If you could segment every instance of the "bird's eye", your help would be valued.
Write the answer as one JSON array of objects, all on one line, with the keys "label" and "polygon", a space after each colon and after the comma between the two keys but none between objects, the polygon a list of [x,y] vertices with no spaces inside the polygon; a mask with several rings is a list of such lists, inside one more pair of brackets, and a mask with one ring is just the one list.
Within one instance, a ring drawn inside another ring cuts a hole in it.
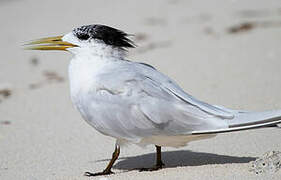
[{"label": "bird's eye", "polygon": [[91,37],[87,34],[77,34],[77,37],[81,40],[87,40]]}]

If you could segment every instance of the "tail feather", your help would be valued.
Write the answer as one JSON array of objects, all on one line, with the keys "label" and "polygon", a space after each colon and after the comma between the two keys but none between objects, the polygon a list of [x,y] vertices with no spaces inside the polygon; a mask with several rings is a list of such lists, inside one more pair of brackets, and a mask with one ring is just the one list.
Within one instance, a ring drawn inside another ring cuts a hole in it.
[{"label": "tail feather", "polygon": [[273,125],[275,125],[281,123],[281,110],[273,110],[273,111],[253,112],[235,111],[235,116],[232,120],[227,120],[229,125],[229,127],[224,129],[218,129],[203,131],[195,131],[191,133],[193,134],[203,134],[222,133],[227,132],[244,130],[256,128],[267,127]]}]

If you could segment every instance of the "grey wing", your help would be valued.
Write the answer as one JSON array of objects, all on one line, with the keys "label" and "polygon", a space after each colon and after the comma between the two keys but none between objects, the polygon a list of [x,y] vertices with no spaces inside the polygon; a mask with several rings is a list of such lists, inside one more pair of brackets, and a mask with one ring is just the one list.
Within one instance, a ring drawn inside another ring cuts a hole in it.
[{"label": "grey wing", "polygon": [[214,115],[192,104],[187,102],[172,92],[162,85],[155,81],[151,78],[145,77],[140,86],[141,90],[148,94],[146,97],[140,99],[139,103],[139,107],[140,111],[144,114],[147,119],[154,123],[155,127],[161,130],[159,134],[172,135],[177,135],[190,134],[194,131],[203,130],[208,130],[219,129],[228,127],[227,121],[220,116]]},{"label": "grey wing", "polygon": [[[143,64],[129,62],[113,67],[99,77],[106,80],[101,90],[108,92],[106,102],[102,98],[98,97],[95,102],[103,101],[108,104],[107,106],[96,106],[95,116],[97,117],[100,112],[105,111],[112,112],[100,118],[103,122],[104,129],[112,129],[105,134],[112,133],[112,136],[125,138],[133,135],[135,137],[142,137],[160,135],[177,135],[190,134],[194,131],[219,129],[220,128],[227,128],[227,123],[224,119],[231,117],[231,113],[226,112],[218,108],[201,102],[184,93],[183,90],[167,77],[156,70]],[[102,110],[103,107],[108,108]]]},{"label": "grey wing", "polygon": [[183,101],[187,103],[197,107],[203,111],[205,111],[205,112],[224,119],[233,119],[234,117],[232,110],[223,107],[211,105],[207,103],[200,101],[183,91],[182,88],[177,85],[178,84],[163,74],[157,71],[155,68],[142,63],[135,63],[136,67],[148,78],[156,83],[161,87],[167,91],[168,91],[179,98]]}]

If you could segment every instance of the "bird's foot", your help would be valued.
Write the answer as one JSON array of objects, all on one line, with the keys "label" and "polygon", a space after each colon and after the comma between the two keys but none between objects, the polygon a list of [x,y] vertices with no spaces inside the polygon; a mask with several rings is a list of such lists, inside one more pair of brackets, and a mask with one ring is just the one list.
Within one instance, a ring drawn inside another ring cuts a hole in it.
[{"label": "bird's foot", "polygon": [[104,170],[103,172],[93,173],[89,172],[85,172],[84,175],[85,176],[89,177],[96,176],[100,176],[113,174],[115,173],[110,170]]},{"label": "bird's foot", "polygon": [[159,163],[152,167],[148,168],[143,168],[137,169],[141,172],[146,171],[156,171],[161,169],[166,165],[162,162],[159,162]]}]

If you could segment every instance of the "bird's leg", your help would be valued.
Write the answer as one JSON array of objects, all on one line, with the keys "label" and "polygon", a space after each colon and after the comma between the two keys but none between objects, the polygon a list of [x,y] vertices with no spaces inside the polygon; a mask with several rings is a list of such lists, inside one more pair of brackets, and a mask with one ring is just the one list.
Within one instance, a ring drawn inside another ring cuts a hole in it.
[{"label": "bird's leg", "polygon": [[162,162],[161,153],[161,146],[157,146],[156,144],[157,159],[156,157],[156,167],[159,167],[159,169],[164,168],[162,167],[166,165]]},{"label": "bird's leg", "polygon": [[111,170],[112,167],[116,160],[117,160],[120,153],[120,147],[121,146],[117,145],[115,146],[115,150],[112,155],[112,158],[106,168],[106,169],[101,172],[95,173],[87,172],[86,171],[84,175],[89,177],[92,176],[96,176],[105,175],[114,174]]},{"label": "bird's leg", "polygon": [[162,167],[166,165],[162,162],[161,157],[161,146],[157,146],[156,144],[156,162],[155,166],[154,166],[150,168],[142,168],[138,170],[143,171],[154,171],[164,168]]}]

